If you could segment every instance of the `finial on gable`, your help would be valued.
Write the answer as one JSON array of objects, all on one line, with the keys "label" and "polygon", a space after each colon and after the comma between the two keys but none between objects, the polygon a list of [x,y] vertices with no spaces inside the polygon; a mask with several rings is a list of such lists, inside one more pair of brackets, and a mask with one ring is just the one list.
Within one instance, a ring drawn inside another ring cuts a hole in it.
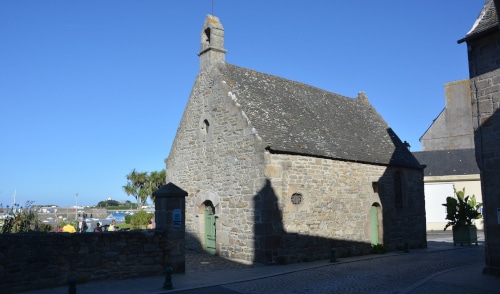
[{"label": "finial on gable", "polygon": [[225,53],[228,51],[224,49],[224,29],[221,23],[217,17],[212,15],[207,15],[203,27],[201,34],[200,52],[198,54],[200,57],[200,71],[205,71],[212,65],[217,63],[221,63],[225,62]]}]

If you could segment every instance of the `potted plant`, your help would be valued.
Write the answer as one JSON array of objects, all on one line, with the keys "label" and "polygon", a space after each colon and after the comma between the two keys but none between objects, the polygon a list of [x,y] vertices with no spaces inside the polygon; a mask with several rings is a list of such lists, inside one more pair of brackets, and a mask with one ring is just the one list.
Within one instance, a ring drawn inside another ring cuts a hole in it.
[{"label": "potted plant", "polygon": [[474,195],[470,196],[465,196],[465,187],[461,191],[454,188],[455,197],[448,196],[446,199],[446,203],[441,205],[446,207],[447,211],[446,218],[448,221],[444,229],[445,230],[450,226],[452,226],[453,232],[453,240],[455,246],[459,242],[461,245],[475,243],[477,246],[477,229],[473,220],[482,218],[481,214],[478,210],[482,207],[482,203],[477,203]]}]

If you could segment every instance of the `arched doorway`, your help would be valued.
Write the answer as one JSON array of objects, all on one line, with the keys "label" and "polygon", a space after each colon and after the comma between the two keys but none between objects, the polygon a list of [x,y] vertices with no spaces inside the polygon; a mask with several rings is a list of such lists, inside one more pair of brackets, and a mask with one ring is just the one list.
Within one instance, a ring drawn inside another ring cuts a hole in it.
[{"label": "arched doorway", "polygon": [[380,238],[379,234],[380,228],[379,226],[380,222],[379,218],[380,206],[378,203],[375,203],[371,206],[370,211],[370,231],[371,243],[372,245],[376,245],[380,243]]},{"label": "arched doorway", "polygon": [[204,218],[205,229],[204,240],[204,250],[208,253],[214,255],[216,254],[216,226],[215,209],[213,205],[210,201],[205,201]]}]

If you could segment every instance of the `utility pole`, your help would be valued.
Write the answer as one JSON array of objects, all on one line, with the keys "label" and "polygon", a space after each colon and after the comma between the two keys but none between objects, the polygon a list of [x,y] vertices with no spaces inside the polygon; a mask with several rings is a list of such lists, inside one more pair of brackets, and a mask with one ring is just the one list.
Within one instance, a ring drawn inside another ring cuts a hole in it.
[{"label": "utility pole", "polygon": [[75,215],[75,219],[78,220],[78,193],[76,193],[76,200]]}]

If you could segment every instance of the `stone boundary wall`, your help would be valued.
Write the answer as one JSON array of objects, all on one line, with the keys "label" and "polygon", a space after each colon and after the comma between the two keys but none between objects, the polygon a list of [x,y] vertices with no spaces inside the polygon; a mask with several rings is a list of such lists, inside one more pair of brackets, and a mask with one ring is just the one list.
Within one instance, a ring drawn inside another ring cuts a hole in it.
[{"label": "stone boundary wall", "polygon": [[165,230],[138,230],[136,231],[126,231],[95,233],[46,233],[0,234],[0,292],[9,293],[54,287],[66,286],[69,278],[73,277],[80,283],[103,280],[115,280],[164,275],[167,266],[172,267],[175,273],[185,273],[184,238],[169,239]]}]

